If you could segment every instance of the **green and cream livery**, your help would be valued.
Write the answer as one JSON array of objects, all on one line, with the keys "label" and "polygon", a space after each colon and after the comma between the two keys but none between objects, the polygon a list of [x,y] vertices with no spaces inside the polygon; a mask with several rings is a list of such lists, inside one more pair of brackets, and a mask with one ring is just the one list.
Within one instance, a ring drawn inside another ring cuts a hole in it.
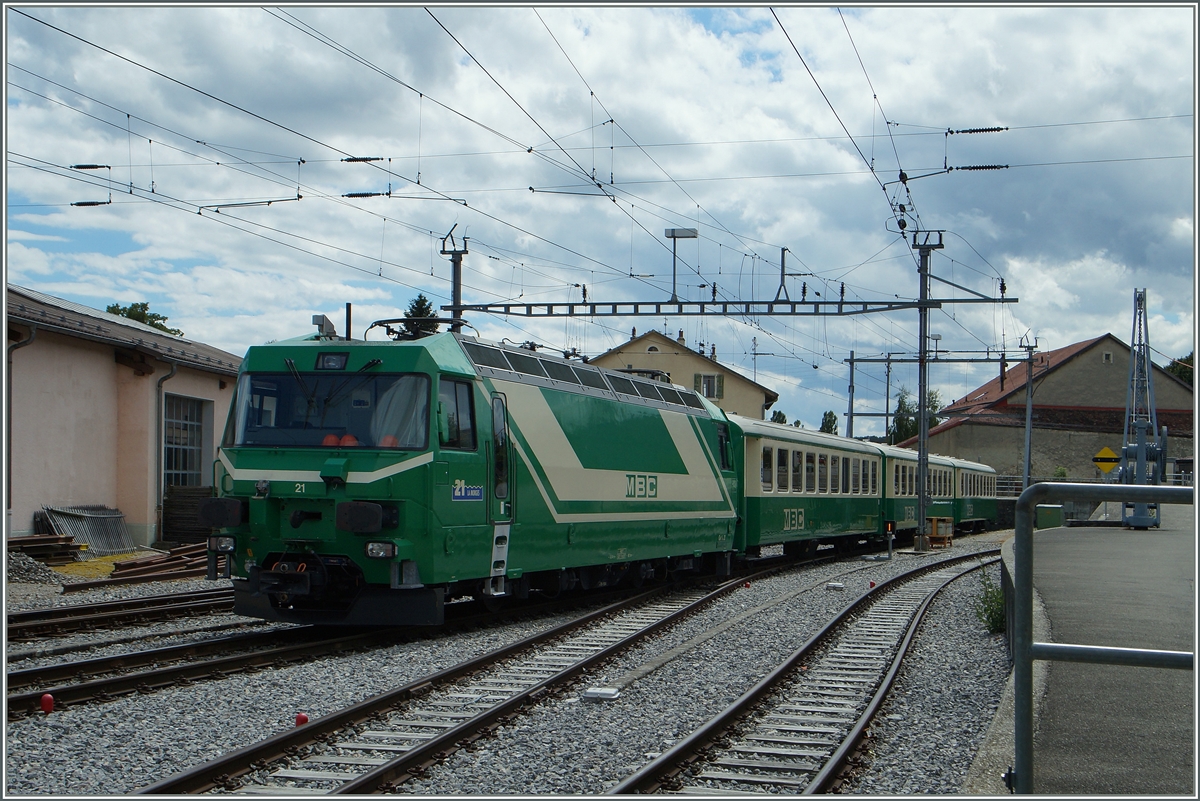
[{"label": "green and cream livery", "polygon": [[[235,590],[235,612],[267,619],[326,624],[439,624],[446,601],[465,596],[490,599],[632,583],[698,570],[728,573],[734,559],[780,541],[790,550],[843,536],[882,536],[889,501],[885,477],[896,454],[837,437],[802,444],[808,432],[728,416],[690,389],[447,332],[410,341],[350,341],[320,334],[249,348],[214,469],[215,496],[201,504],[200,520],[217,531],[209,541],[211,576],[221,554]],[[806,493],[806,469],[812,469],[813,489]]]}]

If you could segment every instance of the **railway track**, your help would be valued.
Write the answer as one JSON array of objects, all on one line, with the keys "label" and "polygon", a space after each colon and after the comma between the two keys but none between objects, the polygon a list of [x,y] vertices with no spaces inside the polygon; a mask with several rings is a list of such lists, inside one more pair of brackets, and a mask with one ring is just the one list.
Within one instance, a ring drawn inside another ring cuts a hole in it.
[{"label": "railway track", "polygon": [[7,637],[10,642],[27,641],[81,631],[139,625],[182,617],[200,616],[233,611],[233,591],[229,587],[193,592],[158,595],[129,600],[95,604],[81,604],[50,607],[43,609],[8,613],[7,618]]},{"label": "railway track", "polygon": [[527,705],[534,704],[591,667],[752,579],[780,570],[778,565],[761,572],[724,582],[715,588],[656,588],[595,611],[557,627],[313,721],[137,791],[142,794],[202,793],[214,790],[247,794],[279,795],[377,792],[393,787],[445,759],[447,755],[503,725]]},{"label": "railway track", "polygon": [[998,554],[996,550],[938,562],[890,580],[863,594],[781,665],[705,725],[612,789],[609,794],[664,793],[695,795],[723,795],[808,794],[825,792],[833,785],[888,692],[926,608],[938,592],[954,580],[997,560],[982,562],[980,557]]},{"label": "railway track", "polygon": [[232,674],[277,668],[325,656],[389,646],[435,633],[440,636],[521,616],[552,613],[575,608],[582,602],[599,603],[629,594],[625,591],[530,604],[497,613],[482,612],[473,604],[452,604],[447,607],[446,624],[435,632],[427,627],[354,628],[307,626],[237,634],[180,645],[136,651],[7,672],[7,704],[9,719],[19,719],[41,709],[42,696],[50,693],[58,710],[82,703],[108,701],[136,692],[144,693],[206,679],[218,679]]}]

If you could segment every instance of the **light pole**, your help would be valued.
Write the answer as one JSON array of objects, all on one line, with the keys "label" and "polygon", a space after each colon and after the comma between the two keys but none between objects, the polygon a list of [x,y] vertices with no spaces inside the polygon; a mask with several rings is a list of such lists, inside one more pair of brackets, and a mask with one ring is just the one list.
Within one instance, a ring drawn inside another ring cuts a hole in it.
[{"label": "light pole", "polygon": [[672,239],[672,252],[673,256],[672,273],[672,291],[670,302],[674,303],[678,302],[676,287],[676,275],[677,255],[676,240],[680,238],[698,238],[698,230],[693,228],[671,228],[665,230],[665,237]]}]

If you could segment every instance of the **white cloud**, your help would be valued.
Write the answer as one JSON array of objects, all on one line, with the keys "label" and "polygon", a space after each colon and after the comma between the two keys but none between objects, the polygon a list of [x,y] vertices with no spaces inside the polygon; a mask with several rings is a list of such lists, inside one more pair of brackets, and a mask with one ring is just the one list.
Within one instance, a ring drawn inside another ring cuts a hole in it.
[{"label": "white cloud", "polygon": [[6,233],[7,241],[40,241],[63,242],[69,241],[66,237],[51,235],[42,235],[18,229],[10,229]]},{"label": "white cloud", "polygon": [[[1189,8],[779,8],[778,15],[814,75],[810,77],[768,9],[440,7],[433,13],[512,95],[506,95],[420,7],[298,7],[286,10],[412,87],[406,87],[307,37],[280,12],[248,7],[35,7],[28,12],[253,113],[240,112],[14,14],[6,30],[10,78],[6,119],[9,279],[95,305],[145,299],[190,335],[240,354],[251,343],[305,332],[315,311],[340,321],[345,302],[354,303],[356,321],[398,316],[419,290],[439,306],[449,302],[449,265],[438,249],[447,230],[470,237],[464,292],[466,302],[579,299],[584,283],[592,300],[665,299],[670,291],[671,252],[663,228],[700,226],[706,238],[680,246],[679,294],[706,299],[714,281],[725,300],[771,299],[778,289],[780,248],[788,247],[789,295],[835,299],[844,280],[848,299],[916,298],[916,260],[888,229],[891,202],[914,205],[923,226],[951,231],[934,273],[992,296],[1002,273],[1016,305],[948,305],[930,318],[947,350],[1009,347],[1028,329],[1057,347],[1110,330],[1127,337],[1131,288],[1148,286],[1165,346],[1183,343],[1193,304],[1194,29]],[[867,318],[534,320],[467,314],[486,338],[530,339],[596,354],[625,340],[631,327],[684,329],[689,342],[716,343],[721,358],[750,374],[750,338],[782,356],[759,358],[759,374],[779,383],[781,409],[816,426],[825,408],[845,409],[848,352],[912,352],[917,344],[915,311]],[[994,371],[985,365],[935,377],[949,386],[975,386]],[[864,398],[883,393],[882,369],[863,368]],[[294,197],[298,186],[304,200],[196,212],[199,207]],[[113,205],[79,209],[68,204],[111,192]],[[1009,164],[1007,170],[940,172],[942,166]],[[915,385],[915,368],[897,367],[892,386]],[[947,135],[945,130],[1005,126],[1005,133]],[[602,181],[615,203],[578,175],[575,165]],[[342,198],[348,192],[388,190],[394,197]],[[108,172],[69,170],[79,163],[111,164]],[[367,164],[341,162],[347,154],[384,158]],[[970,296],[935,282],[938,297]],[[900,166],[919,180],[896,184]]]}]

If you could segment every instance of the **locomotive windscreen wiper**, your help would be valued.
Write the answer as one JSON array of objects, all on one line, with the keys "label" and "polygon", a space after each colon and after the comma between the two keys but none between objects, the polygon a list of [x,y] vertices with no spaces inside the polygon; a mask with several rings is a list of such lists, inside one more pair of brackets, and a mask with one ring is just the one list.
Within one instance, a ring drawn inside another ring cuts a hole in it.
[{"label": "locomotive windscreen wiper", "polygon": [[335,387],[332,387],[327,395],[322,402],[322,416],[321,425],[324,426],[324,415],[332,406],[341,401],[344,394],[343,390],[349,382],[363,372],[376,366],[382,363],[381,359],[375,358],[367,362],[354,373],[347,377],[339,384]]},{"label": "locomotive windscreen wiper", "polygon": [[295,365],[294,361],[290,358],[285,358],[285,363],[300,387],[304,395],[306,402],[306,414],[302,425],[307,429],[308,417],[312,410],[314,405],[314,400],[315,390],[310,390]]}]

